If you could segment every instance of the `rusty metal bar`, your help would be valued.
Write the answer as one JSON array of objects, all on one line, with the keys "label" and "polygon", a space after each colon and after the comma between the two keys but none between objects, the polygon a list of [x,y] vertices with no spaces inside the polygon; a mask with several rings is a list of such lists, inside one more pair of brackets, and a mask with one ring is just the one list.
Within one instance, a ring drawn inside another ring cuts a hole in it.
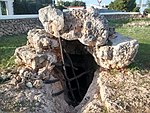
[{"label": "rusty metal bar", "polygon": [[45,84],[49,84],[54,83],[60,81],[59,79],[55,79],[51,80],[44,80],[43,83]]},{"label": "rusty metal bar", "polygon": [[86,71],[78,75],[77,76],[70,79],[68,80],[72,81],[79,78],[84,75],[90,72],[90,70],[89,70],[87,71]]},{"label": "rusty metal bar", "polygon": [[61,90],[61,91],[54,93],[52,93],[52,95],[53,97],[58,96],[63,93],[64,93],[64,90]]},{"label": "rusty metal bar", "polygon": [[[76,75],[74,69],[73,63],[69,55],[64,48],[64,51],[68,59],[69,59],[72,71],[74,77],[72,78],[76,78]],[[77,88],[80,98],[82,98],[82,96],[80,92],[80,87],[79,83],[77,79],[75,79],[77,86]],[[69,81],[70,83],[70,78]]]},{"label": "rusty metal bar", "polygon": [[[60,46],[61,57],[63,65],[64,75],[67,80],[68,82],[69,80],[69,79],[67,75],[65,64],[64,58],[62,45],[61,38],[60,36],[58,37]],[[76,100],[71,87],[71,83],[69,81],[68,83],[69,89],[72,97],[75,102]]]}]

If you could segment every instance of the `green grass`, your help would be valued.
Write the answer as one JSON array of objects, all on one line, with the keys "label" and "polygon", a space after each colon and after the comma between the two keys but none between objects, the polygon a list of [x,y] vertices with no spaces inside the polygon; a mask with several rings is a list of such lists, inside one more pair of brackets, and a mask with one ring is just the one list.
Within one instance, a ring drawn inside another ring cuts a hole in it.
[{"label": "green grass", "polygon": [[26,35],[22,34],[23,35],[6,36],[0,37],[0,69],[1,69],[14,65],[14,59],[13,55],[16,48],[20,46],[25,45],[27,40],[26,37]]},{"label": "green grass", "polygon": [[[134,39],[137,39],[139,43],[139,50],[134,62],[128,67],[130,68],[147,69],[150,69],[150,26],[140,27],[136,26],[132,27],[124,26],[122,25],[125,24],[129,22],[130,22],[132,21],[130,20],[109,20],[109,25],[114,26],[116,29],[116,31],[126,36],[128,36]],[[150,21],[150,19],[138,19],[134,20],[131,20],[134,21],[144,21],[142,20],[146,21]]]}]

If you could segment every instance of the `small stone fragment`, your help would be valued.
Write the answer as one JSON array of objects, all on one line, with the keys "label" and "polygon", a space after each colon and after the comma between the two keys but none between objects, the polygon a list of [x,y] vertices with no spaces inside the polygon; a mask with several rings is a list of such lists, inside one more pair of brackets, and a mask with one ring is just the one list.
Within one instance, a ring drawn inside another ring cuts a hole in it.
[{"label": "small stone fragment", "polygon": [[32,88],[33,86],[31,82],[27,82],[26,85],[28,88]]},{"label": "small stone fragment", "polygon": [[37,88],[42,88],[43,84],[43,81],[41,80],[35,80],[35,82],[33,84],[34,87]]},{"label": "small stone fragment", "polygon": [[17,84],[17,82],[16,78],[13,78],[10,82],[10,84],[15,85]]},{"label": "small stone fragment", "polygon": [[20,80],[22,80],[20,76],[18,76],[17,75],[16,80],[18,83],[22,81]]}]

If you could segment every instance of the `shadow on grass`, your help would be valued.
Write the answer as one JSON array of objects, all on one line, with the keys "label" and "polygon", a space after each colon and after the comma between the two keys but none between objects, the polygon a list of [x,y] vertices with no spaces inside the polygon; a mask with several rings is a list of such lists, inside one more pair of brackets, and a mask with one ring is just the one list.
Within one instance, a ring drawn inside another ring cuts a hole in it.
[{"label": "shadow on grass", "polygon": [[123,25],[128,23],[131,22],[131,19],[119,19],[117,20],[112,19],[108,20],[108,22],[109,26],[117,28],[118,27],[122,27]]},{"label": "shadow on grass", "polygon": [[148,44],[140,43],[139,45],[139,49],[137,54],[135,58],[135,61],[129,65],[129,68],[146,69],[150,70],[150,44]]}]

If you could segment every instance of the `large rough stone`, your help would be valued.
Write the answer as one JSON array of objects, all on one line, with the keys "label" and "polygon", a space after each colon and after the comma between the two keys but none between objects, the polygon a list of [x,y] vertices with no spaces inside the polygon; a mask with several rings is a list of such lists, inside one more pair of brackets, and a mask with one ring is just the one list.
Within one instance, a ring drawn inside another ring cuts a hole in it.
[{"label": "large rough stone", "polygon": [[[86,10],[75,10],[63,13],[60,11],[55,9],[50,6],[40,10],[39,13],[41,19],[40,19],[43,24],[43,26],[48,26],[52,23],[47,22],[43,23],[45,17],[47,17],[46,19],[50,21],[56,21],[56,18],[57,17],[62,18],[60,19],[64,21],[57,20],[57,21],[62,22],[63,26],[61,26],[61,31],[57,24],[55,27],[58,27],[55,32],[59,33],[62,38],[68,40],[77,40],[77,39],[83,44],[91,49],[92,49],[92,53],[98,65],[102,67],[110,69],[111,68],[122,68],[129,65],[133,60],[138,50],[138,42],[135,40],[131,39],[127,37],[123,37],[123,36],[117,33],[116,33],[114,29],[108,27],[107,21],[104,17],[100,15],[97,9],[91,8],[90,8]],[[56,36],[47,30],[46,29],[47,32],[52,34],[52,35]],[[51,16],[49,16],[51,14],[56,17],[49,17]],[[50,28],[48,29],[52,29],[54,28]],[[46,12],[49,11],[49,13]],[[50,13],[55,13],[53,14]]]},{"label": "large rough stone", "polygon": [[104,17],[99,15],[96,9],[90,8],[92,9],[86,10],[75,10],[71,12],[68,12],[65,16],[65,30],[66,32],[61,36],[65,39],[70,39],[70,40],[74,39],[78,39],[79,41],[85,45],[92,46],[94,46],[96,42],[102,45],[106,44],[106,41],[108,37],[108,28],[107,21]]},{"label": "large rough stone", "polygon": [[51,35],[45,32],[45,30],[41,29],[33,29],[28,32],[27,40],[28,38],[27,44],[26,46],[18,47],[15,51],[16,60],[15,60],[17,64],[22,65],[26,65],[24,66],[30,67],[34,70],[37,69],[35,70],[48,66],[46,65],[51,65],[53,63],[60,62],[60,51],[58,41],[58,39]]},{"label": "large rough stone", "polygon": [[[58,37],[68,40],[79,40],[79,41],[75,43],[70,41],[66,41],[62,40],[62,45],[64,49],[68,47],[66,55],[67,54],[81,55],[84,56],[87,62],[92,59],[88,59],[87,54],[83,54],[87,52],[86,48],[93,55],[97,64],[102,67],[110,69],[113,68],[121,68],[126,66],[130,64],[133,60],[137,52],[138,46],[137,41],[127,37],[125,37],[115,32],[114,28],[109,28],[106,20],[102,15],[101,17],[96,9],[92,8],[85,10],[74,10],[70,12],[66,12],[64,13],[57,9],[50,6],[40,9],[39,13],[40,19],[45,29],[34,29],[29,31],[27,36],[28,41],[26,46],[18,47],[15,52],[16,62],[18,65],[16,73],[11,76],[9,81],[5,84],[0,85],[0,104],[1,106],[0,111],[9,112],[42,113],[99,113],[110,112],[121,113],[132,112],[136,111],[136,113],[148,113],[150,107],[149,102],[149,75],[142,75],[138,73],[133,74],[127,71],[118,72],[116,73],[97,69],[94,76],[93,80],[85,96],[79,105],[74,108],[67,104],[75,103],[70,100],[69,93],[69,89],[67,83],[71,82],[69,80],[67,81],[63,74],[62,69],[61,58],[60,49],[58,41]],[[66,65],[71,64],[65,59]],[[92,66],[93,69],[98,68],[95,63],[95,67]],[[88,66],[84,66],[87,67],[85,71],[88,70]],[[78,42],[80,41],[83,45],[83,46]],[[71,46],[68,46],[70,42]],[[88,78],[92,78],[91,76]],[[49,80],[49,84],[47,84]],[[86,85],[90,83],[84,84]]]},{"label": "large rough stone", "polygon": [[96,61],[98,64],[99,65],[103,67],[108,69],[115,68],[122,68],[129,65],[134,59],[135,56],[138,51],[138,47],[139,45],[137,41],[137,40],[126,37],[121,35],[117,33],[116,33],[113,38],[111,38],[110,37],[109,42],[108,44],[104,46],[100,46],[99,44],[96,44],[96,48],[93,49],[95,49],[94,52],[96,52],[92,55],[94,56]]},{"label": "large rough stone", "polygon": [[63,12],[58,9],[53,8],[50,6],[46,6],[48,7],[41,8],[39,11],[39,19],[43,25],[45,30],[47,31],[45,32],[47,32],[54,35],[55,37],[59,37],[60,36],[59,33],[63,28],[64,26],[64,21]]},{"label": "large rough stone", "polygon": [[[16,60],[15,60],[18,65],[17,73],[10,82],[11,83],[6,85],[11,85],[9,89],[20,90],[18,92],[14,91],[12,93],[11,91],[12,95],[7,97],[7,93],[2,93],[8,98],[14,98],[14,100],[7,101],[0,103],[2,106],[2,111],[6,111],[7,112],[8,110],[16,112],[20,112],[31,113],[29,112],[38,113],[52,113],[69,112],[69,107],[65,100],[67,96],[63,93],[64,89],[64,82],[63,84],[64,79],[63,75],[60,70],[56,68],[54,64],[60,62],[60,51],[58,41],[58,39],[53,36],[42,29],[33,29],[28,32],[28,38],[27,36],[28,41],[26,46],[18,47],[15,51]],[[50,84],[44,84],[45,81],[49,81],[50,80],[54,81],[57,80],[57,81]],[[9,104],[13,107],[8,107],[7,103],[11,103]],[[18,103],[20,106],[18,109],[16,106]],[[19,98],[17,94],[17,93],[19,93]],[[11,92],[8,90],[9,94]],[[59,94],[60,90],[62,92]]]},{"label": "large rough stone", "polygon": [[59,48],[58,40],[48,33],[46,33],[44,29],[33,29],[28,32],[28,36],[27,37],[28,41],[27,45],[31,48],[34,48],[37,53],[42,53],[43,51],[50,50],[55,50]]},{"label": "large rough stone", "polygon": [[45,67],[46,67],[47,64],[56,63],[58,60],[56,54],[53,52],[49,51],[42,53],[36,53],[35,50],[26,46],[22,46],[24,47],[20,47],[15,50],[15,54],[16,58],[15,62],[20,65],[26,65],[27,67],[31,67],[33,70],[38,69]]}]

